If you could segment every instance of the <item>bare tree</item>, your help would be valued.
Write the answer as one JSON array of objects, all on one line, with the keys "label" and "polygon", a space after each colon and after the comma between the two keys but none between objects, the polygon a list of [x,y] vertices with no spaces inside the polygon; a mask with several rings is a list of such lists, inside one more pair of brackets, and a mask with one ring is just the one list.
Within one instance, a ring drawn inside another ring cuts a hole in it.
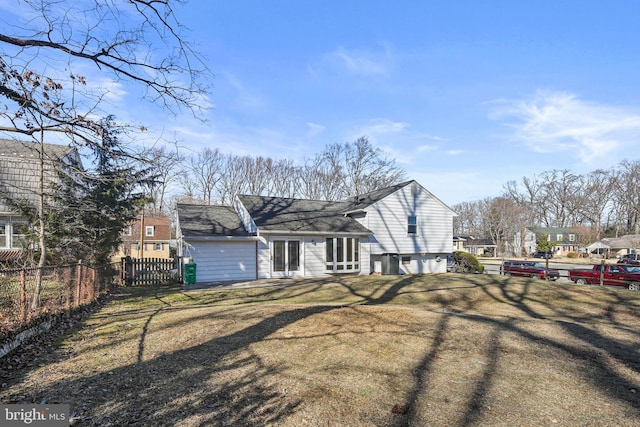
[{"label": "bare tree", "polygon": [[372,145],[365,136],[352,143],[337,144],[329,144],[322,152],[306,162],[299,175],[300,185],[300,192],[307,197],[330,200],[339,200],[363,194],[398,183],[405,179],[406,175],[405,171],[396,165],[395,160],[391,159],[380,149]]},{"label": "bare tree", "polygon": [[454,218],[454,234],[459,235],[467,235],[481,237],[485,237],[483,234],[481,221],[482,217],[480,205],[481,201],[473,201],[469,202],[462,202],[451,207],[458,215],[458,217]]},{"label": "bare tree", "polygon": [[343,145],[344,168],[346,180],[345,185],[345,190],[348,196],[356,196],[395,184],[405,179],[406,175],[404,171],[395,164],[395,160],[390,159],[381,149],[374,147],[365,136],[358,138],[354,143],[347,143]]},{"label": "bare tree", "polygon": [[619,165],[615,174],[616,178],[614,182],[615,193],[614,204],[618,224],[622,229],[624,233],[640,234],[640,186],[637,185],[640,180],[640,161],[632,161],[624,160]]},{"label": "bare tree", "polygon": [[[74,64],[78,64],[78,68],[93,65],[96,71],[112,76],[115,80],[133,82],[144,88],[148,98],[172,111],[185,108],[195,112],[202,104],[202,93],[206,93],[206,87],[201,83],[208,72],[201,59],[182,35],[184,29],[176,17],[173,7],[176,2],[165,0],[130,0],[126,2],[115,0],[96,0],[89,2],[65,2],[54,0],[21,0],[21,14],[15,14],[13,22],[6,21],[0,33],[0,56],[5,60],[5,65],[15,70],[32,69],[58,63],[60,70],[66,68],[72,79],[78,74],[72,71]],[[14,96],[11,90],[0,83],[0,95],[10,99]],[[109,89],[105,88],[96,98],[103,98]]]},{"label": "bare tree", "polygon": [[482,224],[483,231],[482,235],[491,239],[496,243],[498,254],[504,254],[508,252],[515,255],[520,255],[520,249],[514,247],[514,242],[517,241],[516,237],[526,225],[525,220],[524,209],[518,204],[510,198],[506,197],[486,198],[482,203]]},{"label": "bare tree", "polygon": [[335,153],[337,146],[327,147],[324,152],[306,160],[304,165],[299,168],[296,179],[297,183],[297,189],[300,197],[316,200],[338,200],[344,197],[342,187],[344,180],[342,177],[342,169]]},{"label": "bare tree", "polygon": [[543,172],[542,179],[544,184],[546,204],[549,208],[547,220],[548,225],[563,227],[568,227],[574,225],[574,220],[580,207],[576,195],[581,193],[583,186],[582,177],[571,172],[566,170],[555,170]]},{"label": "bare tree", "polygon": [[225,165],[225,158],[218,148],[212,150],[208,147],[191,157],[188,165],[189,173],[183,180],[183,188],[186,184],[187,190],[187,194],[194,198],[201,198],[205,204],[211,205],[214,200],[215,192],[219,182],[224,177]]},{"label": "bare tree", "polygon": [[291,159],[282,159],[273,161],[273,165],[271,169],[270,180],[267,191],[268,195],[284,197],[300,197],[298,190],[298,180],[297,180],[299,168],[297,168]]},{"label": "bare tree", "polygon": [[177,148],[173,150],[165,146],[150,148],[142,156],[158,177],[148,185],[147,191],[152,204],[151,211],[155,213],[163,212],[166,210],[165,203],[167,192],[173,183],[175,183],[186,173],[181,167],[185,160],[184,156],[179,153]]},{"label": "bare tree", "polygon": [[588,228],[596,232],[585,233],[595,240],[599,240],[601,236],[601,231],[603,227],[603,220],[605,213],[611,208],[611,204],[614,196],[613,192],[615,183],[614,177],[610,171],[599,169],[589,173],[585,178],[583,187],[576,195],[579,214],[575,225],[580,227],[584,231]]}]

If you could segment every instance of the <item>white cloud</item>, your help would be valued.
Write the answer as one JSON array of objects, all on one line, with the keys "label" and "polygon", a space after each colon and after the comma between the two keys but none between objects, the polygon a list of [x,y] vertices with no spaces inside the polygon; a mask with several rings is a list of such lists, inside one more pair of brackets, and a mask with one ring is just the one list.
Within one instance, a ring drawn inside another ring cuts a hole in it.
[{"label": "white cloud", "polygon": [[438,146],[437,145],[429,144],[424,144],[417,147],[417,149],[418,152],[432,152],[438,150]]},{"label": "white cloud", "polygon": [[98,88],[100,92],[104,94],[104,99],[105,99],[111,102],[118,102],[122,101],[127,94],[127,92],[124,87],[121,83],[109,78],[100,78],[95,82],[94,87]]},{"label": "white cloud", "polygon": [[325,128],[325,126],[318,124],[310,122],[305,123],[309,129],[306,135],[307,138],[311,138],[316,136],[323,132]]},{"label": "white cloud", "polygon": [[637,143],[640,132],[640,113],[620,107],[584,101],[573,94],[566,92],[540,91],[528,99],[516,101],[500,101],[495,109],[490,113],[490,118],[497,120],[510,120],[507,125],[513,129],[512,137],[516,143],[523,142],[534,151],[545,153],[564,152],[577,158],[587,164],[594,164],[605,155],[622,152],[624,147]]},{"label": "white cloud", "polygon": [[398,134],[404,132],[409,127],[409,123],[405,122],[395,121],[383,118],[376,118],[378,119],[373,119],[364,124],[357,133],[358,137],[363,135],[368,136],[370,140],[374,140],[380,136],[392,134]]},{"label": "white cloud", "polygon": [[351,75],[363,77],[387,77],[391,72],[393,68],[393,61],[391,51],[387,44],[380,44],[381,49],[348,49],[340,45],[336,49],[324,55],[320,64],[316,64],[314,67],[308,66],[308,72],[316,79],[318,75],[318,68],[325,68],[337,70],[346,70]]},{"label": "white cloud", "polygon": [[235,107],[242,109],[254,109],[262,107],[265,103],[263,99],[245,87],[244,83],[236,76],[229,73],[224,74],[225,79],[231,88],[233,88],[236,92],[236,97],[233,103]]},{"label": "white cloud", "polygon": [[386,65],[382,62],[368,57],[362,53],[350,52],[342,47],[340,47],[333,52],[332,55],[340,60],[345,67],[352,73],[362,75],[378,75],[376,74],[385,75],[388,71]]}]

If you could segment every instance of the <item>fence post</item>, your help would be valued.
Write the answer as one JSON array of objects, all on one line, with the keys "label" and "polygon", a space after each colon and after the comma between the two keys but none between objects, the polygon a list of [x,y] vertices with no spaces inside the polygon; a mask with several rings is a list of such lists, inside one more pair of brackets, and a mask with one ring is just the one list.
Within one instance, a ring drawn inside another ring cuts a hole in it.
[{"label": "fence post", "polygon": [[91,267],[90,271],[89,290],[89,301],[91,302],[95,299],[96,295],[96,288],[95,290],[96,284],[96,278],[95,269]]},{"label": "fence post", "polygon": [[21,291],[20,306],[21,304],[21,321],[24,322],[26,318],[27,305],[26,300],[26,278],[25,269],[23,268],[20,273]]},{"label": "fence post", "polygon": [[76,280],[75,301],[75,305],[77,308],[80,304],[81,294],[82,270],[82,261],[80,260],[77,265],[76,268]]},{"label": "fence post", "polygon": [[126,278],[125,282],[127,286],[131,286],[132,285],[133,277],[133,261],[131,257],[127,256],[125,259],[125,278]]}]

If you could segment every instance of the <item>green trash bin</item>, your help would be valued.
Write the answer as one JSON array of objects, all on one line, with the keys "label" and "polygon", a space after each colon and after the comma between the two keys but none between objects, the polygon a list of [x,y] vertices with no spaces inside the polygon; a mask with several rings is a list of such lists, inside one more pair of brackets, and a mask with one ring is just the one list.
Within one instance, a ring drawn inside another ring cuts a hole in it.
[{"label": "green trash bin", "polygon": [[196,283],[196,264],[194,263],[189,263],[184,265],[185,275],[184,274],[185,280],[185,284],[187,285],[191,285]]}]

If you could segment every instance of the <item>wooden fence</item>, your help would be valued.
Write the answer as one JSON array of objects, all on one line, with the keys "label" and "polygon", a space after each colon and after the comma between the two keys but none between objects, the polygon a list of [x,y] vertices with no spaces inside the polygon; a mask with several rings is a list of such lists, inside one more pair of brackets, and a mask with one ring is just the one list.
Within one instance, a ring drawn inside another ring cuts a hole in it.
[{"label": "wooden fence", "polygon": [[138,259],[130,257],[126,257],[121,259],[121,282],[127,285],[164,284],[178,283],[182,281],[181,266],[179,259],[147,258]]}]

